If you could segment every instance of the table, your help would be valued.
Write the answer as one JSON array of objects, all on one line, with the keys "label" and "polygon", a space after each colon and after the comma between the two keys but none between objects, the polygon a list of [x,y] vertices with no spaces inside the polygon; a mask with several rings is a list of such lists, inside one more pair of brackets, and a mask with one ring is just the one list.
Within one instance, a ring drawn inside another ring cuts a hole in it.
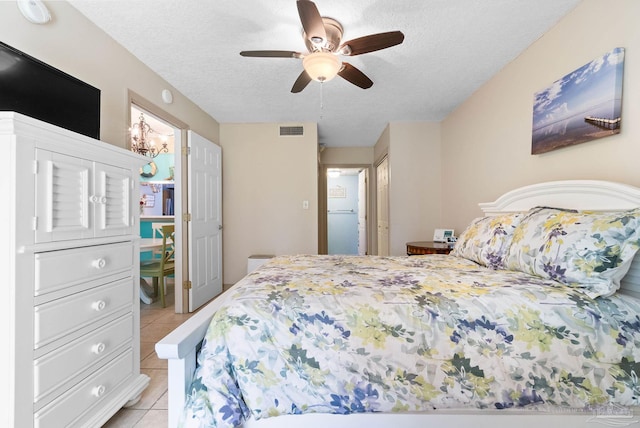
[{"label": "table", "polygon": [[453,244],[444,242],[424,241],[417,241],[415,242],[410,242],[406,243],[407,255],[413,255],[436,254],[449,254],[452,249]]},{"label": "table", "polygon": [[163,244],[163,238],[141,238],[140,241],[140,252],[149,252],[161,249]]}]

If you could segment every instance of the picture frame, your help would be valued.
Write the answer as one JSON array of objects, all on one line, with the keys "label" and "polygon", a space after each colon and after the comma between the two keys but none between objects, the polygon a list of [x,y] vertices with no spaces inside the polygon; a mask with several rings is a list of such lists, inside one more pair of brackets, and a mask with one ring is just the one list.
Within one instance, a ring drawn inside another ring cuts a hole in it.
[{"label": "picture frame", "polygon": [[436,242],[452,242],[454,237],[454,229],[435,229],[434,234],[433,241]]},{"label": "picture frame", "polygon": [[623,72],[625,50],[621,47],[617,47],[557,80],[547,87],[535,93],[533,99],[532,141],[531,154],[536,155],[620,133],[621,121]]},{"label": "picture frame", "polygon": [[336,186],[328,189],[328,197],[331,198],[346,198],[347,196],[346,191],[346,187],[343,187],[338,185]]}]

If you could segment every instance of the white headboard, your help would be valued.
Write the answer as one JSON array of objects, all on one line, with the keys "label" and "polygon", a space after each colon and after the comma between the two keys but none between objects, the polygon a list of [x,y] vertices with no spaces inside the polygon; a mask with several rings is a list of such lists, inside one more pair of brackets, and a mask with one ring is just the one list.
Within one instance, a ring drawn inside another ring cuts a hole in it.
[{"label": "white headboard", "polygon": [[[640,207],[640,188],[620,183],[594,180],[568,180],[540,183],[519,188],[508,192],[501,196],[493,202],[478,204],[486,215],[495,215],[504,213],[523,212],[537,206],[544,206],[583,210],[605,211],[624,210]],[[636,256],[629,271],[623,280],[621,290],[640,298],[640,251]]]}]

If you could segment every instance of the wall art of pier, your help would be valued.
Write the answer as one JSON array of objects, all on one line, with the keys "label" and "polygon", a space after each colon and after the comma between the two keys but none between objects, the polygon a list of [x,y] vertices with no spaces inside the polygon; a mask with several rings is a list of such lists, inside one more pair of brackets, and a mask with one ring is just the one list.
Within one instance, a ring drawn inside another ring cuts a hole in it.
[{"label": "wall art of pier", "polygon": [[620,128],[621,119],[620,117],[611,119],[609,118],[602,118],[590,116],[584,118],[585,122],[595,126],[602,129],[613,130]]}]

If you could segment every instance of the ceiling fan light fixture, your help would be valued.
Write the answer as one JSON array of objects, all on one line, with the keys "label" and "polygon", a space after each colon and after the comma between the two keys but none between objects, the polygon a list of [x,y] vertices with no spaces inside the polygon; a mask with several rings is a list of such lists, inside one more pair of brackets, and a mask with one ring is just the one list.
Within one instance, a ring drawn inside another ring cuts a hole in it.
[{"label": "ceiling fan light fixture", "polygon": [[337,75],[342,66],[342,62],[335,54],[326,52],[315,52],[308,55],[303,58],[303,66],[308,75],[314,80],[321,82],[329,81]]},{"label": "ceiling fan light fixture", "polygon": [[328,169],[327,170],[327,176],[330,178],[336,178],[340,177],[341,173],[340,169],[334,168],[330,168]]}]

